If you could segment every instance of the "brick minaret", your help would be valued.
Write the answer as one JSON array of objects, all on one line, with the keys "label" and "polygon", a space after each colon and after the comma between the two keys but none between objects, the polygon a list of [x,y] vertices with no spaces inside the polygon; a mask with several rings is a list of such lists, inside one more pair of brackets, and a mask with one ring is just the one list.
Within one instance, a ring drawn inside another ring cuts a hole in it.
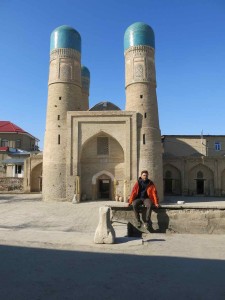
[{"label": "brick minaret", "polygon": [[70,111],[82,110],[81,103],[82,98],[81,85],[81,38],[79,33],[71,27],[63,25],[57,28],[51,33],[50,61],[48,91],[48,97],[46,121],[46,128],[44,144],[43,161],[43,199],[46,201],[52,200],[57,201],[61,201],[66,200],[66,171],[67,123],[67,112]]},{"label": "brick minaret", "polygon": [[137,152],[138,176],[142,170],[148,169],[149,173],[149,177],[156,185],[161,202],[163,199],[162,150],[161,141],[161,133],[159,127],[158,109],[156,91],[156,84],[155,61],[154,57],[155,53],[155,44],[154,33],[152,29],[149,25],[139,22],[137,22],[128,27],[125,33],[124,40],[125,62],[125,78],[126,100],[126,111],[137,111]]}]

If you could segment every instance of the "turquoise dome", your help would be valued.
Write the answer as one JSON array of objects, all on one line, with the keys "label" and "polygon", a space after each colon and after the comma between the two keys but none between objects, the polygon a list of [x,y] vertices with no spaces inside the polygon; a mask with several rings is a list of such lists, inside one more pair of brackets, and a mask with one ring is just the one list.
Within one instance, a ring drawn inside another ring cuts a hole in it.
[{"label": "turquoise dome", "polygon": [[71,48],[81,53],[81,37],[79,33],[74,29],[73,28],[66,25],[61,25],[63,26],[58,27],[52,32],[50,42],[50,51],[51,51],[58,48]]},{"label": "turquoise dome", "polygon": [[84,66],[82,66],[81,69],[81,75],[82,77],[86,77],[90,79],[90,72],[88,68]]},{"label": "turquoise dome", "polygon": [[155,42],[154,33],[151,27],[148,25],[142,22],[137,22],[129,26],[125,32],[124,39],[124,51],[126,51],[129,47],[141,45],[149,46],[155,48]]}]

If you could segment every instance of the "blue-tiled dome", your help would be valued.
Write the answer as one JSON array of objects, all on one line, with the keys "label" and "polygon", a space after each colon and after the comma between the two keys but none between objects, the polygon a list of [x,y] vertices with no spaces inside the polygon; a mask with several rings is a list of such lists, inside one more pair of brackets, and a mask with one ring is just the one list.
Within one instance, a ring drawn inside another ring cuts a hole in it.
[{"label": "blue-tiled dome", "polygon": [[81,53],[81,37],[79,33],[74,29],[73,28],[66,25],[62,25],[54,30],[51,35],[50,44],[50,51],[51,51],[58,48],[71,48]]},{"label": "blue-tiled dome", "polygon": [[82,77],[86,77],[90,79],[90,72],[88,68],[84,66],[82,66],[81,69],[81,75]]},{"label": "blue-tiled dome", "polygon": [[125,32],[124,39],[124,51],[126,51],[129,47],[133,46],[144,45],[149,46],[155,48],[155,42],[154,33],[151,27],[148,25],[142,22],[137,22],[129,26]]}]

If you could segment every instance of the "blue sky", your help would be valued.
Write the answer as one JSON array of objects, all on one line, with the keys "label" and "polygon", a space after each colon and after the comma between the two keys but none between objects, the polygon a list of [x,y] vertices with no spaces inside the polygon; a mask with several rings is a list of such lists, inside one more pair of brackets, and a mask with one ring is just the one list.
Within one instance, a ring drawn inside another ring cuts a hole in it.
[{"label": "blue sky", "polygon": [[157,86],[160,126],[162,134],[201,134],[202,129],[204,134],[225,134],[224,126],[225,98],[225,0],[147,0],[113,1],[39,0],[0,0],[1,48],[0,46],[1,95],[0,120],[12,122],[40,139],[39,148],[43,149],[47,101],[50,36],[51,32],[60,25],[69,25],[76,29],[81,35],[82,41],[82,64],[88,67],[91,73],[90,102],[90,107],[101,101],[111,101],[124,110],[125,107],[124,68],[123,39],[126,28],[134,22],[141,21],[150,25],[155,32],[156,48],[156,64]]}]

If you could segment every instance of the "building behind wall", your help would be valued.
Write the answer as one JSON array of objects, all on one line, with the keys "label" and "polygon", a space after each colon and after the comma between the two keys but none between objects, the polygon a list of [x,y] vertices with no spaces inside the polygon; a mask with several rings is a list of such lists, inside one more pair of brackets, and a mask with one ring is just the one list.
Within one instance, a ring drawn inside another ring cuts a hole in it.
[{"label": "building behind wall", "polygon": [[[25,175],[24,166],[26,159],[40,152],[39,151],[38,144],[39,140],[35,137],[10,121],[0,121],[0,185],[0,191],[17,190],[23,191],[23,179]],[[42,167],[42,161],[41,163],[41,169]]]},{"label": "building behind wall", "polygon": [[8,147],[10,148],[19,149],[30,152],[31,151],[38,151],[39,149],[38,145],[39,139],[38,139],[29,133],[13,123],[9,121],[0,121],[0,147]]},{"label": "building behind wall", "polygon": [[31,155],[30,153],[39,151],[38,144],[39,140],[35,137],[10,121],[0,121],[0,177],[14,177],[23,178],[24,174],[24,160]]},{"label": "building behind wall", "polygon": [[200,136],[192,135],[164,135],[162,138],[164,152],[163,159],[164,195],[190,195],[221,196],[225,196],[225,135],[198,135]]}]

